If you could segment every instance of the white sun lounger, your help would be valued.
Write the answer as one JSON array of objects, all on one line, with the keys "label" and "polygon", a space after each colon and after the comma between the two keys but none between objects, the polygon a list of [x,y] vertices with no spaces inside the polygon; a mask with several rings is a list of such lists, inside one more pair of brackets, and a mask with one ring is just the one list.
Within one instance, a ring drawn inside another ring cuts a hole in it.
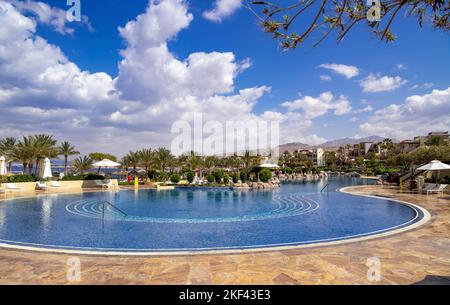
[{"label": "white sun lounger", "polygon": [[61,186],[61,184],[57,181],[50,181],[50,187],[55,188],[60,188]]},{"label": "white sun lounger", "polygon": [[431,193],[435,193],[440,194],[438,193],[443,193],[444,189],[449,185],[446,184],[437,184],[435,187],[435,188],[427,190],[427,194]]},{"label": "white sun lounger", "polygon": [[48,190],[48,187],[45,182],[36,182],[36,189],[39,190]]},{"label": "white sun lounger", "polygon": [[18,191],[22,189],[18,187],[13,183],[6,183],[5,191]]}]

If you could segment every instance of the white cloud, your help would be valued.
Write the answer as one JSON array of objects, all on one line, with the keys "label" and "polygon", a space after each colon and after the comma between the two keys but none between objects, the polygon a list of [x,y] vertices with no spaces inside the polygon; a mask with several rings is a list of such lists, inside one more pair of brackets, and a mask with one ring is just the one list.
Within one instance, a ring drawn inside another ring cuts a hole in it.
[{"label": "white cloud", "polygon": [[421,89],[428,89],[433,87],[435,85],[432,83],[425,83],[421,84],[417,84],[413,85],[410,89],[412,90]]},{"label": "white cloud", "polygon": [[215,0],[213,9],[203,12],[203,16],[204,18],[214,22],[220,22],[225,18],[231,15],[242,6],[242,0]]},{"label": "white cloud", "polygon": [[289,111],[302,110],[304,115],[306,119],[313,119],[317,117],[322,116],[328,113],[328,111],[333,110],[335,115],[341,115],[349,113],[352,109],[350,103],[346,97],[342,95],[336,99],[331,92],[324,92],[317,97],[305,96],[293,101],[289,101],[282,103],[282,106],[286,107]]},{"label": "white cloud", "polygon": [[359,118],[357,117],[352,117],[348,120],[351,122],[355,122],[359,121]]},{"label": "white cloud", "polygon": [[376,134],[381,136],[402,139],[411,138],[418,135],[427,133],[431,130],[439,131],[440,130],[448,130],[450,127],[450,87],[442,90],[432,90],[429,94],[408,96],[403,104],[392,104],[387,107],[377,111],[370,117],[368,121],[360,126],[361,134],[368,135]]},{"label": "white cloud", "polygon": [[[61,9],[53,7],[51,7],[47,4],[43,2],[37,1],[28,0],[24,1],[14,0],[6,0],[13,4],[20,12],[25,13],[31,14],[36,17],[37,21],[42,24],[50,26],[54,28],[54,30],[62,34],[72,34],[74,31],[73,27],[69,27],[70,22],[68,21],[66,16],[67,14],[66,10]],[[94,30],[89,22],[89,21],[87,16],[83,15],[79,23],[87,26],[90,31]]]},{"label": "white cloud", "polygon": [[320,79],[324,81],[330,81],[332,78],[328,75],[320,75]]},{"label": "white cloud", "polygon": [[344,76],[348,79],[350,79],[358,75],[359,75],[359,69],[355,66],[340,64],[333,63],[329,64],[323,64],[319,65],[319,67],[333,71],[333,72]]},{"label": "white cloud", "polygon": [[396,68],[399,70],[404,70],[408,68],[403,64],[400,63],[396,65]]},{"label": "white cloud", "polygon": [[367,105],[366,107],[359,109],[354,110],[353,113],[357,114],[358,113],[369,112],[373,110],[373,107],[371,105]]},{"label": "white cloud", "polygon": [[389,77],[391,76],[384,76],[378,77],[370,73],[367,77],[360,81],[360,84],[363,89],[363,92],[377,92],[392,91],[402,86],[408,82],[399,76]]}]

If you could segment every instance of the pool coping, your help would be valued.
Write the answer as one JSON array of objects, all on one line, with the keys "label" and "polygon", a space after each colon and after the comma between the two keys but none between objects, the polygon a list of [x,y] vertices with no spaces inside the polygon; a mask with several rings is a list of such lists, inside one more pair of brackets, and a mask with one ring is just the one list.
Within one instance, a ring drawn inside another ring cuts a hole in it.
[{"label": "pool coping", "polygon": [[[338,191],[349,195],[366,197],[378,199],[383,199],[395,202],[415,208],[419,210],[423,213],[423,218],[412,224],[400,228],[366,236],[356,237],[339,240],[293,245],[286,245],[262,247],[235,249],[199,250],[175,251],[113,251],[85,250],[56,248],[52,248],[16,245],[0,242],[0,249],[21,250],[35,252],[84,255],[134,257],[141,256],[180,256],[234,254],[240,254],[255,253],[279,251],[315,248],[340,245],[383,238],[413,230],[423,226],[431,220],[431,214],[425,208],[407,201],[387,197],[363,194],[356,194],[347,190],[351,188],[364,188],[368,185],[357,185],[355,186],[349,186],[338,189]],[[7,200],[25,198],[32,198],[38,195],[24,197],[5,199]]]}]

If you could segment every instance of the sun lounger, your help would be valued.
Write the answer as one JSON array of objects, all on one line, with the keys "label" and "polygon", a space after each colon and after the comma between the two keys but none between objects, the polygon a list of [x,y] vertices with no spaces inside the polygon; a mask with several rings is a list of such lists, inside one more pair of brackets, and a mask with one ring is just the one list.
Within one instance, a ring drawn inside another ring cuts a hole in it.
[{"label": "sun lounger", "polygon": [[419,190],[423,193],[428,193],[428,191],[436,188],[436,184],[428,183],[426,183],[422,189]]},{"label": "sun lounger", "polygon": [[50,187],[55,188],[60,188],[61,186],[59,182],[57,181],[50,181]]},{"label": "sun lounger", "polygon": [[440,194],[438,193],[443,193],[444,189],[449,185],[445,184],[436,184],[435,188],[427,190],[427,194],[431,193],[435,193]]},{"label": "sun lounger", "polygon": [[5,190],[8,191],[19,191],[22,189],[18,187],[13,183],[6,183],[5,186],[6,184]]},{"label": "sun lounger", "polygon": [[36,189],[39,190],[48,190],[48,187],[45,182],[36,182]]}]

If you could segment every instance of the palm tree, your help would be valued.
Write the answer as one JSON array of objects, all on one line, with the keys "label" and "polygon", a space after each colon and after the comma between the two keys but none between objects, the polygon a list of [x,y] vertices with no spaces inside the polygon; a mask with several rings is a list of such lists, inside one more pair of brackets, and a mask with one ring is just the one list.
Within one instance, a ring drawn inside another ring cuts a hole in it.
[{"label": "palm tree", "polygon": [[143,149],[138,152],[139,160],[139,162],[144,168],[146,172],[146,176],[148,179],[148,171],[152,164],[155,160],[155,153],[150,149]]},{"label": "palm tree", "polygon": [[182,158],[179,158],[183,161],[184,161],[186,168],[187,166],[190,170],[194,170],[202,166],[202,160],[201,156],[194,151],[193,150],[188,153],[180,157]]},{"label": "palm tree", "polygon": [[162,148],[158,148],[155,152],[155,162],[160,170],[163,172],[165,171],[166,167],[170,166],[174,161],[174,157],[168,149],[166,148],[160,147]]},{"label": "palm tree", "polygon": [[209,171],[214,170],[219,161],[219,159],[215,156],[206,156],[204,159],[203,163],[205,168]]},{"label": "palm tree", "polygon": [[39,134],[31,136],[32,140],[34,158],[36,162],[36,166],[35,173],[36,174],[37,169],[42,161],[46,158],[57,158],[59,151],[56,146],[57,142],[52,135],[42,134]]},{"label": "palm tree", "polygon": [[76,155],[81,154],[77,151],[76,151],[74,146],[72,146],[70,142],[66,141],[65,141],[61,143],[59,147],[59,154],[64,156],[64,173],[66,176],[67,172],[67,165],[68,157],[72,155]]},{"label": "palm tree", "polygon": [[140,162],[140,156],[139,152],[128,151],[130,152],[125,156],[123,157],[122,161],[126,161],[122,163],[128,165],[126,166],[131,166],[135,171]]},{"label": "palm tree", "polygon": [[13,159],[22,162],[24,175],[26,172],[28,167],[29,174],[31,175],[32,173],[34,155],[34,148],[33,141],[32,137],[28,136],[23,136],[22,140],[19,141],[15,146],[13,152]]},{"label": "palm tree", "polygon": [[254,165],[254,156],[252,156],[250,151],[248,150],[247,149],[244,153],[243,157],[242,155],[241,157],[243,168],[247,176]]},{"label": "palm tree", "polygon": [[87,156],[82,157],[80,156],[72,162],[72,166],[76,171],[78,173],[81,175],[92,167],[92,159]]},{"label": "palm tree", "polygon": [[1,152],[5,154],[9,164],[8,166],[9,168],[9,172],[13,171],[12,170],[12,164],[14,160],[15,162],[14,156],[14,152],[15,146],[17,141],[16,138],[10,137],[9,137],[2,139],[0,142],[0,152]]}]

